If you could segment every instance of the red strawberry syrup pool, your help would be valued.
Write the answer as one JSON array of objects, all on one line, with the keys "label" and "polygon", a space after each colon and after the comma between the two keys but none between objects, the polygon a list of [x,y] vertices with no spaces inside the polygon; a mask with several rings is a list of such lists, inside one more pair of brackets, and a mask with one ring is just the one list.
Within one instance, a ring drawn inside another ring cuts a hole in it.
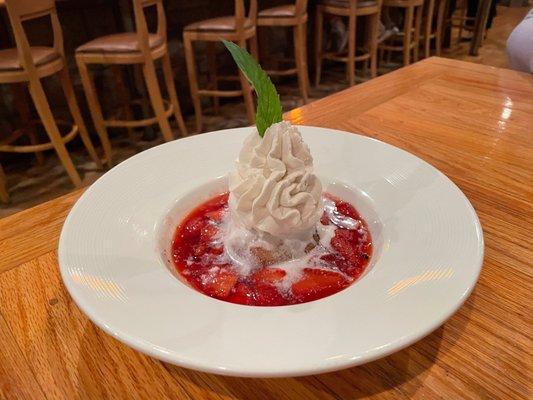
[{"label": "red strawberry syrup pool", "polygon": [[275,264],[255,268],[247,275],[241,275],[228,257],[224,257],[224,246],[221,232],[223,221],[228,211],[228,193],[224,193],[205,202],[189,213],[176,230],[172,246],[172,259],[179,273],[189,285],[208,296],[233,303],[258,306],[275,306],[296,304],[316,300],[337,293],[352,284],[363,272],[368,265],[372,252],[372,242],[368,226],[352,205],[329,194],[324,194],[324,199],[329,201],[330,212],[323,215],[320,222],[323,225],[333,225],[344,218],[356,223],[357,229],[345,229],[345,225],[336,226],[329,246],[319,253],[319,262],[304,267],[290,282],[286,282],[287,272]]}]

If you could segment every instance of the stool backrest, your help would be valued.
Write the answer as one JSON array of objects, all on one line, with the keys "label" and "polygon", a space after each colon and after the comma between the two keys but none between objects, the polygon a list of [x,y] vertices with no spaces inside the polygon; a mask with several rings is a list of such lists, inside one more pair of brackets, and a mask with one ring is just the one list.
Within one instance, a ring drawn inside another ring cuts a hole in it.
[{"label": "stool backrest", "polygon": [[22,19],[30,19],[39,17],[47,14],[55,7],[54,0],[11,0],[7,1],[10,13],[16,15]]},{"label": "stool backrest", "polygon": [[167,39],[166,30],[166,18],[163,5],[163,0],[133,0],[133,6],[136,31],[140,48],[139,50],[146,55],[148,55],[150,51],[149,42],[149,33],[145,15],[145,8],[155,6],[157,10],[157,27],[156,34],[163,38],[163,42],[166,43]]},{"label": "stool backrest", "polygon": [[249,8],[248,11],[248,15],[246,15],[246,9],[245,5],[244,0],[235,0],[235,14],[236,26],[235,28],[238,35],[241,34],[245,27],[246,19],[250,20],[254,26],[256,25],[257,15],[257,0],[250,0]]},{"label": "stool backrest", "polygon": [[54,0],[5,0],[7,10],[18,52],[19,61],[24,70],[28,72],[35,72],[36,68],[34,64],[30,49],[30,45],[25,31],[22,22],[46,16],[50,16],[53,33],[53,47],[59,54],[64,55],[62,30],[57,14]]},{"label": "stool backrest", "polygon": [[295,7],[295,16],[299,16],[305,14],[307,11],[307,6],[308,0],[296,0]]}]

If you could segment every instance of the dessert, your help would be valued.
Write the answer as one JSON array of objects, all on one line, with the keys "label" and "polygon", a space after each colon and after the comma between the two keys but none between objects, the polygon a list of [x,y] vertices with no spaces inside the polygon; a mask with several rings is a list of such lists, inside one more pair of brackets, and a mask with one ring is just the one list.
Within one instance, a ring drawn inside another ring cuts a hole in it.
[{"label": "dessert", "polygon": [[229,176],[229,191],[208,200],[189,213],[177,229],[172,247],[173,261],[179,273],[193,288],[212,297],[239,304],[266,306],[297,304],[322,298],[346,288],[360,276],[368,264],[372,253],[372,241],[368,227],[353,205],[323,191],[321,182],[313,170],[313,160],[309,148],[295,126],[281,120],[281,104],[275,88],[266,74],[246,51],[231,43],[224,42],[240,68],[253,85],[258,97],[257,128],[245,140],[234,169]]},{"label": "dessert", "polygon": [[316,245],[316,226],[323,213],[322,190],[321,182],[313,173],[313,161],[308,147],[304,142],[298,130],[287,122],[278,122],[269,127],[262,138],[256,132],[252,132],[244,142],[236,167],[229,177],[229,218],[227,230],[226,248],[233,261],[240,264],[246,269],[256,258],[260,258],[263,266],[274,263],[302,257],[310,246]]}]

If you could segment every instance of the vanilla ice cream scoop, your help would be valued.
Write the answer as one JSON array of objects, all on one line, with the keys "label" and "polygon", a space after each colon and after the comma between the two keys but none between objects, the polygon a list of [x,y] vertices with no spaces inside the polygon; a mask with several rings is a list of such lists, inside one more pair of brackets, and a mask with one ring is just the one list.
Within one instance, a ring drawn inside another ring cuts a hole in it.
[{"label": "vanilla ice cream scoop", "polygon": [[230,174],[229,184],[230,194],[229,206],[233,222],[247,229],[269,234],[277,238],[306,240],[313,235],[315,227],[323,212],[321,181],[313,173],[313,160],[308,147],[296,127],[287,122],[278,122],[267,129],[262,139],[255,130],[245,141],[237,162],[237,169]]}]

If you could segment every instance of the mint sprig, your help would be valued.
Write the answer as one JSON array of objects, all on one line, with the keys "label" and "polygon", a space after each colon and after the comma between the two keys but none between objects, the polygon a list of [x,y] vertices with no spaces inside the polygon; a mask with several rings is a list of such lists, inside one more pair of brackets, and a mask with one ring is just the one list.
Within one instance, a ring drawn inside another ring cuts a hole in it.
[{"label": "mint sprig", "polygon": [[258,100],[256,115],[256,124],[260,136],[263,137],[266,130],[273,124],[282,121],[282,107],[280,99],[276,89],[269,77],[254,58],[244,49],[231,41],[221,40],[229,51],[239,68],[255,90]]}]

